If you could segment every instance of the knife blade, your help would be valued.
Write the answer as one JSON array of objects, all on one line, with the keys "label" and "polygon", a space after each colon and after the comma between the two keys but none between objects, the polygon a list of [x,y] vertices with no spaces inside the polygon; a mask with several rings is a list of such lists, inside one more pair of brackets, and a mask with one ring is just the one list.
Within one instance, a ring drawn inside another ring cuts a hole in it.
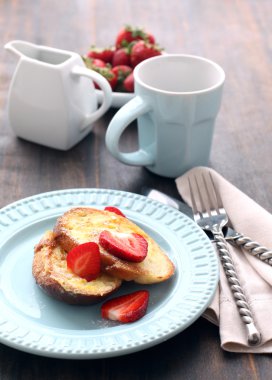
[{"label": "knife blade", "polygon": [[[191,219],[194,220],[192,208],[185,203],[164,193],[154,189],[148,188],[144,188],[143,191],[143,195],[144,195],[151,199],[156,200],[163,204],[168,205],[176,209],[181,212],[187,216]],[[234,230],[228,231],[228,227],[226,227],[223,231],[225,237],[230,236],[234,234]],[[209,231],[205,231],[208,237],[213,241],[213,237],[211,233]]]},{"label": "knife blade", "polygon": [[154,189],[145,188],[143,194],[149,198],[153,199],[177,209],[192,219],[193,219],[193,213],[191,207],[189,206],[185,203],[167,195],[164,193]]},{"label": "knife blade", "polygon": [[[225,237],[227,241],[236,246],[240,248],[243,248],[252,255],[269,265],[272,266],[272,250],[270,250],[242,234],[236,231],[228,225],[223,231]],[[155,189],[149,188],[145,188],[142,190],[142,194],[151,199],[156,200],[163,204],[168,205],[175,208],[192,219],[194,220],[193,216],[193,212],[190,206],[189,206],[183,202]],[[211,241],[213,237],[207,233]]]}]

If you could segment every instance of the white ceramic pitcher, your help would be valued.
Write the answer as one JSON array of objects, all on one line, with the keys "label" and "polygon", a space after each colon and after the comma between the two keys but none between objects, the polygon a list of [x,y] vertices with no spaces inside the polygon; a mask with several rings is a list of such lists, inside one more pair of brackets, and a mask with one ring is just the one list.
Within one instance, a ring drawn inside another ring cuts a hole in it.
[{"label": "white ceramic pitcher", "polygon": [[[19,56],[19,61],[10,85],[8,100],[8,117],[10,126],[18,137],[56,149],[67,150],[77,143],[91,131],[93,123],[105,113],[111,105],[112,97],[111,87],[106,79],[96,72],[86,68],[81,56],[76,53],[38,45],[23,41],[15,40],[6,44],[5,48]],[[99,109],[93,81],[99,85],[105,95],[103,101]]]}]

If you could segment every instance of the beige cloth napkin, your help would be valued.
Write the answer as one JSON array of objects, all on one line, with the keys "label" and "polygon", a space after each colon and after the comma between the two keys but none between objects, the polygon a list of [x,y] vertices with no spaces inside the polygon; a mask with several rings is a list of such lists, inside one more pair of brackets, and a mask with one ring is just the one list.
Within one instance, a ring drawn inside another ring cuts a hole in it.
[{"label": "beige cloth napkin", "polygon": [[[208,320],[218,325],[221,341],[221,347],[225,350],[233,352],[258,353],[272,353],[272,267],[242,250],[234,247],[229,244],[230,251],[239,277],[240,282],[246,294],[257,326],[262,336],[262,343],[257,347],[250,347],[247,343],[245,326],[241,320],[224,272],[220,263],[220,281],[214,299],[203,315]],[[190,198],[188,186],[188,176],[192,174],[198,174],[210,170],[223,201],[224,206],[232,223],[232,227],[266,247],[272,249],[272,215],[217,173],[209,168],[202,167],[198,167],[189,171],[182,176],[176,179],[177,188],[184,201],[190,205]]]}]

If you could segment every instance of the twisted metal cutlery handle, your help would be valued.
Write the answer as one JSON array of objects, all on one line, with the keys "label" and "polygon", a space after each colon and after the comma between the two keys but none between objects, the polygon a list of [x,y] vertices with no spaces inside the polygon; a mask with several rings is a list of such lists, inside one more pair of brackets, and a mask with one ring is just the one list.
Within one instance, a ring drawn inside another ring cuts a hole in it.
[{"label": "twisted metal cutlery handle", "polygon": [[217,247],[222,265],[236,303],[240,315],[242,320],[247,328],[248,338],[248,344],[252,346],[258,345],[261,340],[261,335],[255,325],[251,311],[248,303],[247,298],[240,284],[233,261],[223,234],[220,230],[217,229],[212,231],[214,235],[214,239]]},{"label": "twisted metal cutlery handle", "polygon": [[265,247],[260,245],[258,242],[254,241],[248,237],[237,233],[237,235],[227,238],[228,241],[234,245],[236,245],[239,247],[243,248],[251,254],[251,255],[256,257],[262,261],[272,266],[272,250],[270,250]]}]

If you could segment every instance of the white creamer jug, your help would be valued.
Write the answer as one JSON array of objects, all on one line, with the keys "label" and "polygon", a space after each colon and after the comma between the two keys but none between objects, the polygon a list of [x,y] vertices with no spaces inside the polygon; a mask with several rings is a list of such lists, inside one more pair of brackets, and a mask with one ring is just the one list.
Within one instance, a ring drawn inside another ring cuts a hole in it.
[{"label": "white creamer jug", "polygon": [[[33,44],[25,41],[15,40],[6,44],[5,48],[14,53],[20,58],[10,85],[8,100],[8,117],[10,126],[18,137],[56,149],[67,150],[77,143],[91,131],[93,123],[105,113],[111,105],[112,97],[111,87],[106,79],[98,73],[87,68],[79,54],[68,51]],[[97,83],[103,92],[104,96],[102,104],[99,109],[93,81]]]}]

